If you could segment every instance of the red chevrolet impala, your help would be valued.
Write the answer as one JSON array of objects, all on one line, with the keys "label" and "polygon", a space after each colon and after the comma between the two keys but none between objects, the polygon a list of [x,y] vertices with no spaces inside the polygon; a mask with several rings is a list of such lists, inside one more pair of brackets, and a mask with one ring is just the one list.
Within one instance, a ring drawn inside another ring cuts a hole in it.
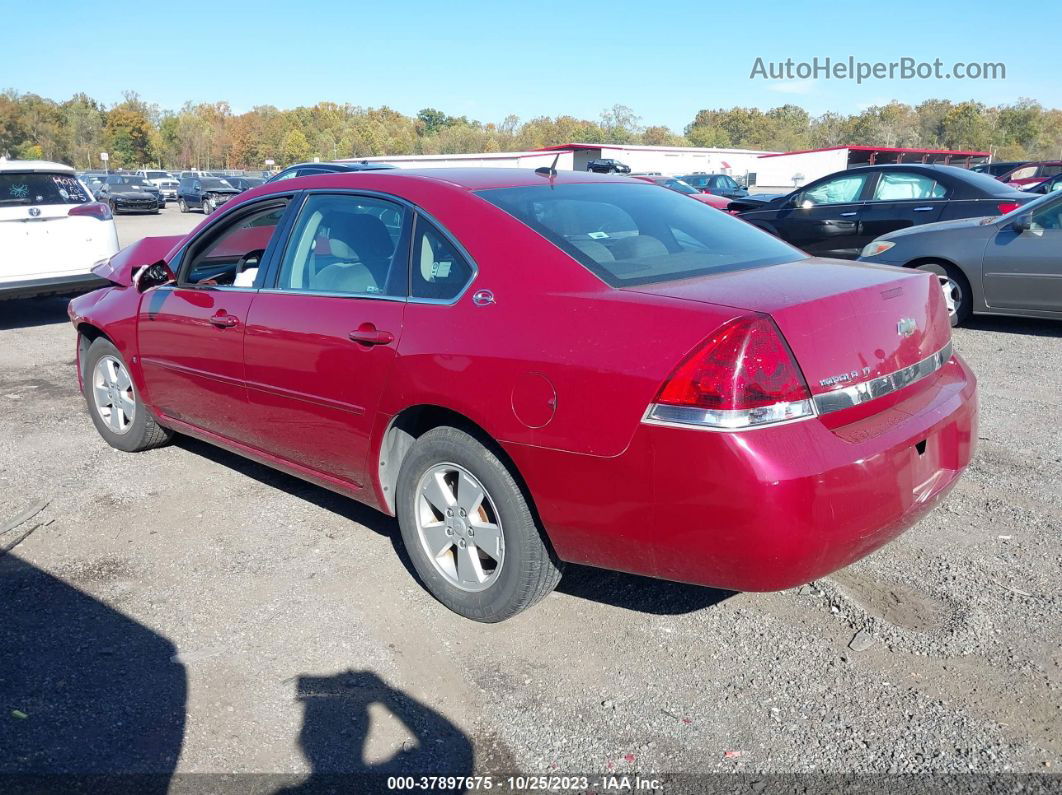
[{"label": "red chevrolet impala", "polygon": [[93,422],[109,445],[131,452],[164,444],[175,432],[198,437],[396,515],[405,545],[424,585],[445,605],[471,619],[498,622],[533,604],[557,585],[565,561],[729,589],[774,591],[810,581],[866,555],[911,526],[946,494],[970,460],[976,437],[976,379],[951,346],[948,314],[935,277],[917,271],[814,259],[740,220],[664,188],[623,177],[541,170],[439,170],[328,174],[287,180],[247,191],[184,238],[146,238],[95,269],[114,285],[75,299],[68,310],[78,333],[78,374]]}]

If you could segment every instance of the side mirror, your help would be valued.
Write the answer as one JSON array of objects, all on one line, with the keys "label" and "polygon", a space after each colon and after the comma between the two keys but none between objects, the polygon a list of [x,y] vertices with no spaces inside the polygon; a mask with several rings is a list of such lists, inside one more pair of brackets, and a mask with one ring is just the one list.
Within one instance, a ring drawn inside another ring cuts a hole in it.
[{"label": "side mirror", "polygon": [[154,287],[175,282],[175,276],[167,264],[161,260],[153,264],[143,266],[136,270],[132,278],[132,283],[137,290],[142,293]]},{"label": "side mirror", "polygon": [[1012,230],[1016,235],[1020,235],[1030,228],[1030,221],[1029,216],[1023,214],[1009,223],[1008,228]]}]

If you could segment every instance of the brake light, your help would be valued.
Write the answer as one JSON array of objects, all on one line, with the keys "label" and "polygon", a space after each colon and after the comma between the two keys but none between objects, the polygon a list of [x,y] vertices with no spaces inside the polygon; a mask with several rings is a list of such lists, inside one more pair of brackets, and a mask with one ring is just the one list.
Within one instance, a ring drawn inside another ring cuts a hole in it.
[{"label": "brake light", "polygon": [[997,209],[1002,216],[1017,209],[1022,206],[1022,203],[1010,201],[1011,202],[1002,202],[997,205]]},{"label": "brake light", "polygon": [[112,216],[109,206],[105,203],[101,202],[93,202],[77,205],[71,208],[68,213],[69,216],[87,216],[94,217],[101,221],[110,220]]},{"label": "brake light", "polygon": [[762,315],[748,315],[724,325],[683,361],[662,386],[647,415],[647,419],[719,429],[742,429],[813,416],[814,410],[808,386],[780,332],[770,318]]}]

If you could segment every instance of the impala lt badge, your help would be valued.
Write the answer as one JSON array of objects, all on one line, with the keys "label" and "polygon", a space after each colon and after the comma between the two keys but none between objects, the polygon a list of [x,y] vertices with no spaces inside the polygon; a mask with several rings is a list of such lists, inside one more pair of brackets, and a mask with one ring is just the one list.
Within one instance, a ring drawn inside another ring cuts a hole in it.
[{"label": "impala lt badge", "polygon": [[911,336],[915,331],[917,327],[916,322],[913,318],[907,317],[900,319],[897,324],[897,331],[900,336],[905,337]]}]

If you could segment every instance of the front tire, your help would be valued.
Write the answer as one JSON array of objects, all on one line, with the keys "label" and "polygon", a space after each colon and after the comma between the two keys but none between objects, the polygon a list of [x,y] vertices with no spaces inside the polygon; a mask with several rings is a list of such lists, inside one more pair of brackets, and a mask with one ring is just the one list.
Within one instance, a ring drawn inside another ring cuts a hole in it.
[{"label": "front tire", "polygon": [[173,432],[158,425],[141,399],[130,375],[128,367],[117,348],[107,339],[99,337],[89,347],[83,362],[83,391],[93,423],[100,434],[112,447],[128,452],[137,452],[161,446],[169,442]]},{"label": "front tire", "polygon": [[965,323],[972,316],[972,292],[968,281],[962,271],[949,264],[930,262],[921,265],[916,269],[935,274],[940,283],[948,310],[950,326],[956,327]]},{"label": "front tire", "polygon": [[561,577],[561,564],[549,548],[522,491],[509,469],[492,451],[466,432],[446,426],[429,431],[416,440],[403,462],[397,481],[396,507],[404,545],[423,584],[434,597],[456,613],[473,620],[490,623],[502,621],[537,603],[555,588]]},{"label": "front tire", "polygon": [[178,206],[179,212],[184,213],[188,213],[188,206],[183,198],[178,198]]},{"label": "front tire", "polygon": [[205,199],[202,202],[202,211],[204,215],[208,215],[212,214],[214,208],[211,202]]}]

